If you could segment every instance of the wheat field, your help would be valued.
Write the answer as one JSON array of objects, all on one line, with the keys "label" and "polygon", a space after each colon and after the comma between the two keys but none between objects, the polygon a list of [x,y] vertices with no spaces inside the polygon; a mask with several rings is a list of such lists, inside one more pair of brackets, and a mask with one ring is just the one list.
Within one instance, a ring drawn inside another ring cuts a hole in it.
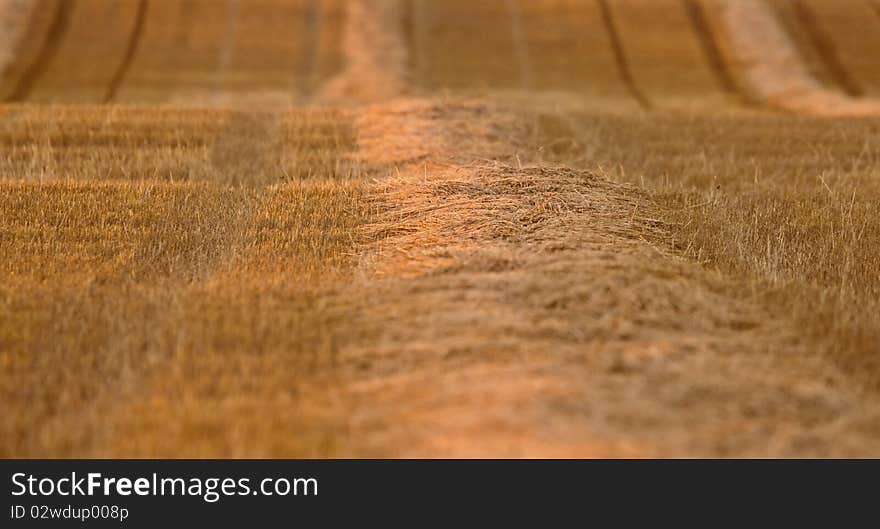
[{"label": "wheat field", "polygon": [[880,107],[880,6],[860,0],[120,0],[2,0],[0,9],[0,307],[0,457],[877,457],[880,453]]}]

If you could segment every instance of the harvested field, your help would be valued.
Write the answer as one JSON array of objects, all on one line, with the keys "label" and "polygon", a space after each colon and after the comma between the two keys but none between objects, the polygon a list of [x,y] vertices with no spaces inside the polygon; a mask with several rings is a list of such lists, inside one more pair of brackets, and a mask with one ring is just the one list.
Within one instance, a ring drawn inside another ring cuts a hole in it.
[{"label": "harvested field", "polygon": [[809,1],[807,4],[812,13],[816,30],[822,34],[832,49],[844,77],[857,93],[876,95],[880,92],[880,74],[877,63],[871,59],[880,52],[880,4],[873,2],[862,2],[853,0],[838,2],[827,2]]},{"label": "harvested field", "polygon": [[686,0],[504,1],[171,0],[6,2],[0,2],[0,40],[9,50],[0,61],[0,363],[0,457],[877,457],[880,452],[880,150],[875,43],[880,14],[869,1]]}]

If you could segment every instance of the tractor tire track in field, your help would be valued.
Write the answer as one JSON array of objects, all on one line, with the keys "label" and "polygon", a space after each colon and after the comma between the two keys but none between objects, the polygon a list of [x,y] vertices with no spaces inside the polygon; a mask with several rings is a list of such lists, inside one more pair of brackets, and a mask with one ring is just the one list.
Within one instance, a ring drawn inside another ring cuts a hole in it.
[{"label": "tractor tire track in field", "polygon": [[523,26],[522,8],[520,4],[520,0],[507,0],[508,16],[510,23],[510,28],[520,79],[521,88],[528,91],[533,85],[533,70],[528,45]]},{"label": "tractor tire track in field", "polygon": [[801,113],[826,116],[857,116],[880,115],[880,101],[864,98],[855,98],[825,86],[810,73],[796,46],[779,23],[769,5],[764,0],[707,0],[717,13],[732,61],[740,70],[743,78],[757,98],[776,108]]},{"label": "tractor tire track in field", "polygon": [[75,0],[55,0],[53,18],[35,59],[25,70],[7,99],[8,102],[20,102],[26,100],[31,91],[41,75],[45,72],[54,57],[67,30],[71,12],[74,6]]},{"label": "tractor tire track in field", "polygon": [[211,163],[215,170],[214,178],[218,183],[235,186],[260,187],[280,180],[281,152],[280,124],[278,111],[257,112],[241,110],[233,110],[224,129],[214,143],[210,155]]},{"label": "tractor tire track in field", "polygon": [[387,99],[400,95],[408,88],[405,81],[406,75],[407,55],[398,24],[400,19],[398,1],[375,3],[364,0],[352,0],[346,3],[347,10],[342,48],[346,63],[343,72],[327,82],[319,98],[325,101],[347,104]]},{"label": "tractor tire track in field", "polygon": [[649,110],[653,106],[651,102],[641,90],[638,86],[633,76],[614,17],[608,0],[597,0],[600,9],[602,20],[612,46],[613,54],[621,80],[631,95],[643,109]]},{"label": "tractor tire track in field", "polygon": [[[152,452],[141,452],[144,441],[156,442],[149,450],[155,450],[160,443],[150,436],[168,422],[169,410],[153,413],[150,403],[163,402],[164,392],[160,387],[169,370],[177,369],[187,356],[186,348],[191,345],[193,328],[191,320],[198,320],[198,307],[205,294],[206,285],[227,273],[250,242],[248,231],[262,203],[269,199],[273,193],[271,185],[281,180],[281,160],[283,148],[280,109],[276,111],[229,110],[226,124],[213,141],[210,152],[211,169],[208,186],[219,189],[227,189],[222,218],[215,219],[207,229],[213,233],[210,262],[202,265],[192,277],[171,277],[162,294],[162,302],[169,314],[161,319],[161,334],[170,337],[150,351],[152,361],[136,372],[129,372],[126,387],[115,387],[101,395],[97,407],[103,411],[98,423],[88,424],[88,417],[82,420],[90,428],[75,449],[75,453],[86,453],[101,457],[111,454],[144,454]],[[133,443],[126,432],[140,431]],[[200,219],[203,224],[212,219]]]},{"label": "tractor tire track in field", "polygon": [[[166,352],[161,365],[147,373],[140,396],[116,403],[105,416],[108,427],[98,432],[91,448],[93,455],[124,454],[146,456],[185,454],[196,456],[263,457],[289,455],[330,456],[323,444],[325,429],[336,432],[344,418],[327,400],[334,399],[328,380],[333,380],[334,355],[322,353],[327,345],[314,335],[336,330],[326,319],[334,319],[332,293],[322,298],[314,292],[330,290],[320,273],[335,274],[334,262],[298,262],[298,251],[309,255],[315,241],[303,239],[301,232],[310,230],[307,219],[325,190],[335,185],[332,174],[286,175],[280,167],[288,144],[278,132],[284,129],[277,113],[241,111],[231,113],[226,129],[216,139],[212,157],[220,182],[236,182],[242,192],[235,218],[228,219],[225,251],[199,280],[185,286],[180,293],[177,348]],[[311,419],[308,395],[323,399]],[[315,204],[300,197],[303,189],[315,189]],[[286,124],[298,127],[313,117],[307,113]],[[241,176],[264,173],[264,177],[242,182]],[[213,429],[220,435],[204,436],[205,427]],[[335,216],[347,219],[351,212],[339,210]],[[318,124],[308,132],[323,131]],[[200,382],[190,381],[196,372]],[[300,320],[310,315],[318,320]],[[350,153],[339,151],[333,154],[343,156]],[[321,139],[303,137],[307,142]]]},{"label": "tractor tire track in field", "polygon": [[810,6],[802,0],[791,0],[794,12],[809,38],[811,43],[834,81],[848,96],[857,97],[864,95],[864,91],[849,74],[840,58],[837,50],[832,40],[821,28],[815,14]]},{"label": "tractor tire track in field", "polygon": [[742,89],[736,80],[727,63],[722,52],[720,44],[710,24],[701,0],[681,0],[692,27],[697,37],[707,63],[714,76],[723,92],[744,106],[754,106],[754,102]]},{"label": "tractor tire track in field", "polygon": [[226,5],[226,28],[224,32],[224,38],[220,50],[216,72],[215,85],[215,93],[221,93],[226,83],[226,77],[233,63],[238,41],[238,29],[240,10],[240,0],[227,0]]},{"label": "tractor tire track in field", "polygon": [[104,103],[109,103],[113,101],[136,55],[142,37],[148,10],[149,0],[139,0],[133,27],[121,62],[110,81],[108,88],[103,100]]},{"label": "tractor tire track in field", "polygon": [[0,81],[6,82],[7,70],[16,58],[16,55],[19,51],[32,8],[26,0],[1,0],[0,5]]},{"label": "tractor tire track in field", "polygon": [[[147,278],[123,280],[117,288],[127,294],[122,296],[112,288],[90,290],[77,296],[108,307],[97,316],[114,312],[119,301],[113,295],[126,299],[135,296],[135,310],[143,304],[142,313],[127,315],[122,325],[115,324],[98,351],[125,357],[135,354],[142,361],[130,361],[117,373],[106,369],[108,376],[74,407],[69,406],[30,426],[28,436],[17,453],[39,457],[90,454],[103,457],[119,445],[122,453],[133,454],[128,435],[117,425],[131,418],[130,410],[150,394],[157,378],[161,379],[189,338],[182,324],[200,299],[199,287],[216,275],[224,273],[249,241],[247,231],[260,204],[271,197],[270,185],[282,179],[281,164],[283,145],[281,137],[280,112],[233,110],[228,113],[226,126],[215,137],[210,153],[211,171],[206,176],[209,181],[177,184],[185,187],[193,184],[191,195],[185,199],[198,215],[188,215],[187,221],[200,243],[180,253],[181,248],[170,254],[175,262],[174,272],[159,272]],[[143,244],[149,252],[166,242],[159,237]],[[138,421],[164,420],[157,417],[137,417]],[[213,203],[211,208],[199,208],[199,201]],[[76,310],[76,301],[69,310]]]},{"label": "tractor tire track in field", "polygon": [[324,9],[323,4],[320,0],[309,0],[306,17],[306,21],[308,37],[307,44],[304,49],[304,74],[298,81],[297,86],[293,87],[294,91],[304,98],[310,96],[319,82],[321,65],[320,60],[321,55],[320,51],[321,37],[323,30]]}]

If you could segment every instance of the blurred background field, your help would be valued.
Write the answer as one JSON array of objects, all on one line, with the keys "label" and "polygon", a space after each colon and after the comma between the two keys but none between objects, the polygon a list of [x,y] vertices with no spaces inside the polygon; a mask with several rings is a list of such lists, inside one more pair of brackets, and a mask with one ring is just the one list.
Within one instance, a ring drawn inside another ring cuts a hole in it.
[{"label": "blurred background field", "polygon": [[[880,4],[872,0],[381,0],[33,0],[1,2],[0,96],[0,453],[4,456],[124,456],[597,455],[878,455],[877,400],[880,395],[880,109]],[[668,394],[651,394],[650,361],[629,373],[631,385],[587,374],[594,351],[682,349],[684,341],[710,350]],[[596,394],[537,392],[521,399],[541,411],[519,414],[513,386],[530,387],[526,382],[457,392],[462,365],[495,372],[520,361],[567,388],[602,387]],[[406,447],[450,419],[429,414],[450,408],[459,437],[486,438],[485,450],[468,451],[460,438]],[[607,273],[608,300],[578,301],[563,314],[542,295],[586,285],[602,290]],[[601,447],[556,449],[577,422],[603,424]],[[712,377],[714,362],[738,384],[699,400],[695,377]],[[689,316],[683,305],[707,306],[707,291],[732,307],[720,323]],[[724,436],[788,428],[787,440],[761,447],[759,433],[737,445]],[[638,420],[600,402],[617,399],[643,409]],[[722,424],[706,418],[731,399],[737,409]],[[799,405],[766,394],[805,387]],[[778,324],[795,337],[782,345],[770,339]],[[594,258],[591,236],[618,257]],[[641,270],[653,248],[659,253],[657,269]],[[757,17],[760,26],[736,26],[735,17]],[[766,362],[767,373],[751,376],[752,362]],[[632,299],[669,302],[662,318],[653,304]],[[575,248],[577,267],[558,257]],[[736,319],[741,303],[754,309],[746,319]],[[489,345],[507,336],[506,352]],[[615,314],[613,326],[595,303]]]}]

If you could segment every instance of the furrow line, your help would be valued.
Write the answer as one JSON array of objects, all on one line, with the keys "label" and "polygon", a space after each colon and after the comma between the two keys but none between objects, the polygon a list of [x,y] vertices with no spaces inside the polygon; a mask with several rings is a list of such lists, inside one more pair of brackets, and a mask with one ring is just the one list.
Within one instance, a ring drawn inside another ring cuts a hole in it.
[{"label": "furrow line", "polygon": [[744,106],[754,106],[754,102],[736,81],[734,76],[725,60],[717,38],[709,22],[704,8],[699,0],[682,0],[685,11],[696,34],[707,63],[723,92]]},{"label": "furrow line", "polygon": [[126,49],[124,56],[109,85],[103,101],[105,103],[109,103],[114,100],[123,81],[133,61],[138,49],[144,29],[149,0],[140,0],[138,5],[133,28]]},{"label": "furrow line", "polygon": [[840,58],[838,51],[832,40],[822,29],[813,10],[803,0],[792,0],[792,6],[795,14],[805,30],[811,43],[833,80],[846,94],[855,97],[863,96],[864,91],[849,74]]},{"label": "furrow line", "polygon": [[55,4],[54,17],[37,56],[33,63],[29,66],[19,80],[7,100],[9,102],[17,102],[24,101],[29,95],[37,81],[52,61],[66,32],[75,0],[58,0]]},{"label": "furrow line", "polygon": [[804,60],[803,49],[796,44],[790,30],[783,28],[779,17],[766,0],[714,0],[711,5],[716,9],[734,63],[740,68],[743,79],[754,94],[771,106],[800,113],[829,116],[860,116],[880,114],[880,102],[874,99],[853,97],[817,79]]},{"label": "furrow line", "polygon": [[650,101],[639,88],[635,81],[631,71],[630,66],[623,47],[621,38],[613,17],[610,6],[607,0],[597,0],[600,8],[603,23],[606,29],[610,39],[615,60],[621,79],[635,100],[645,109],[651,109],[652,105]]}]

